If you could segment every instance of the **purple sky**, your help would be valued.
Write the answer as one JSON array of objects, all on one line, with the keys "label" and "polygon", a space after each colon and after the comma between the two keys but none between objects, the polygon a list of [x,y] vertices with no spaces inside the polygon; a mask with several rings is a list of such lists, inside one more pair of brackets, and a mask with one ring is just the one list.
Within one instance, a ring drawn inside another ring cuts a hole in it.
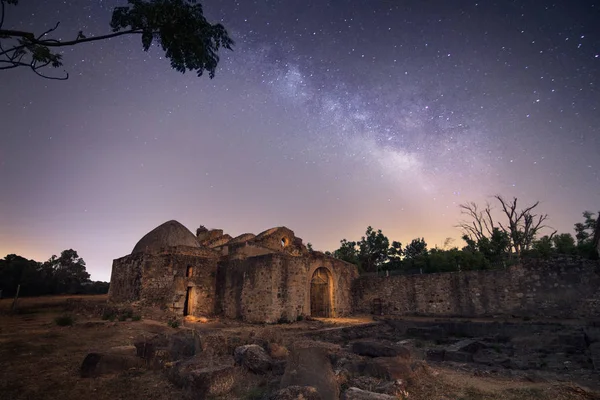
[{"label": "purple sky", "polygon": [[[0,71],[0,256],[13,253],[41,261],[72,247],[85,259],[93,279],[110,280],[111,260],[128,254],[143,235],[166,220],[176,219],[193,231],[201,224],[235,235],[285,225],[319,250],[335,250],[341,238],[358,239],[369,224],[404,244],[416,237],[424,237],[430,247],[442,245],[446,237],[456,238],[455,245],[463,246],[455,225],[460,218],[458,204],[468,201],[484,202],[492,195],[517,196],[524,205],[540,199],[539,211],[550,214],[549,224],[561,232],[570,232],[584,210],[600,210],[600,24],[600,3],[580,1],[498,3],[466,1],[246,1],[214,0],[202,2],[210,21],[222,21],[236,41],[234,52],[223,53],[215,80],[174,72],[157,47],[144,54],[137,36],[68,48],[63,55],[69,81],[47,81],[25,70]],[[5,28],[34,30],[39,33],[61,21],[56,38],[72,39],[81,28],[87,36],[108,32],[111,9],[125,1],[21,1],[19,7],[8,7]]]}]

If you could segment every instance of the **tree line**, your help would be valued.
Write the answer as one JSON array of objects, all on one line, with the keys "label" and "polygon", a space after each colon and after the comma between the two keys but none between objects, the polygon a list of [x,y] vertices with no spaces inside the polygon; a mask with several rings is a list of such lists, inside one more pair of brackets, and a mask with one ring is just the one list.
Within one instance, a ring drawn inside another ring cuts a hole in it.
[{"label": "tree line", "polygon": [[594,259],[599,259],[598,249],[600,238],[600,225],[595,213],[588,211],[583,212],[583,222],[574,223],[575,237],[569,233],[553,233],[541,236],[541,231],[550,229],[545,223],[548,219],[548,214],[537,213],[539,202],[522,208],[518,208],[518,199],[507,200],[501,196],[497,195],[492,198],[498,203],[499,213],[495,212],[494,208],[489,202],[482,207],[473,202],[465,203],[459,206],[464,219],[455,226],[461,230],[464,247],[451,246],[453,239],[447,238],[442,248],[429,248],[424,238],[415,238],[404,247],[399,241],[391,241],[382,231],[369,226],[359,241],[340,240],[340,248],[327,254],[358,266],[362,273],[373,273],[385,270],[406,273],[424,273],[487,269],[507,266],[523,258],[548,258],[558,254]]},{"label": "tree line", "polygon": [[50,259],[42,263],[19,256],[15,254],[11,254],[0,260],[0,289],[3,297],[15,295],[18,286],[20,285],[19,296],[34,296],[58,294],[103,294],[108,292],[109,282],[90,281],[90,275],[86,270],[86,263],[75,250],[69,249],[61,252],[60,256],[53,255]]}]

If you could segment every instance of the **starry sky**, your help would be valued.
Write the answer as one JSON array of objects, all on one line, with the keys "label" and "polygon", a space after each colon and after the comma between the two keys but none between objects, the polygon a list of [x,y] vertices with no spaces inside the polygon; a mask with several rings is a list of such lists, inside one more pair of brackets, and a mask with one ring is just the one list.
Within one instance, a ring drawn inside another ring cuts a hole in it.
[{"label": "starry sky", "polygon": [[[157,46],[144,53],[138,37],[124,37],[64,49],[64,68],[71,74],[68,81],[47,81],[26,70],[0,71],[0,256],[13,253],[41,261],[72,247],[86,260],[92,279],[109,280],[112,260],[129,254],[139,238],[162,222],[175,218],[193,231],[201,224],[235,235],[247,232],[257,233],[274,226],[287,226],[318,250],[335,250],[341,239],[358,240],[369,224],[404,244],[417,237],[424,237],[430,247],[442,246],[446,237],[456,238],[455,245],[463,246],[456,225],[461,218],[458,205],[468,201],[485,202],[493,195],[516,196],[523,205],[539,200],[538,210],[551,216],[547,223],[560,232],[570,232],[584,210],[599,211],[600,199],[600,1],[529,1],[255,0],[207,0],[202,3],[209,21],[223,23],[236,42],[234,52],[223,51],[215,79],[174,72]],[[65,0],[61,2],[21,0],[19,6],[7,8],[5,27],[41,32],[61,21],[55,38],[74,39],[80,29],[88,36],[108,33],[112,7],[125,4],[123,0]]]}]

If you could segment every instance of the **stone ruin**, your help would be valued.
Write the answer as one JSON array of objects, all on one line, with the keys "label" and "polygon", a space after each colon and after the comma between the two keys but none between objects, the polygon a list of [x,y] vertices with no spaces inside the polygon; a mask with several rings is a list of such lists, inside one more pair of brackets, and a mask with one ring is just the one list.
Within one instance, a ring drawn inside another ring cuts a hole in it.
[{"label": "stone ruin", "polygon": [[296,237],[290,229],[283,227],[272,228],[257,235],[248,233],[233,237],[218,229],[207,229],[201,226],[195,235],[180,223],[173,220],[159,226],[144,236],[135,246],[131,254],[113,261],[109,300],[116,303],[138,302],[143,306],[156,306],[170,310],[179,316],[221,316],[253,323],[269,323],[298,320],[305,316],[322,317],[339,317],[349,315],[352,309],[352,284],[359,275],[356,266],[315,251],[309,251],[300,238]]}]

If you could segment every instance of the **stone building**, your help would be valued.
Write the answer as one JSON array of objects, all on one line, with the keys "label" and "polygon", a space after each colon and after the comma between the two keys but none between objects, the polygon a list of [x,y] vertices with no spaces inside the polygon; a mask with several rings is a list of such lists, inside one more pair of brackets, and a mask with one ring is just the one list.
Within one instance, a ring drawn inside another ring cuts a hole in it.
[{"label": "stone building", "polygon": [[356,266],[315,251],[309,251],[299,238],[295,237],[294,232],[284,227],[273,228],[259,234],[244,234],[234,238],[216,229],[199,228],[195,235],[177,221],[168,221],[145,235],[135,246],[131,254],[113,261],[109,298],[113,302],[132,302],[137,301],[146,306],[158,306],[172,311],[179,315],[210,316],[216,315],[252,322],[294,321],[301,316],[336,317],[350,314],[352,305],[351,290],[352,283],[358,276]]}]

